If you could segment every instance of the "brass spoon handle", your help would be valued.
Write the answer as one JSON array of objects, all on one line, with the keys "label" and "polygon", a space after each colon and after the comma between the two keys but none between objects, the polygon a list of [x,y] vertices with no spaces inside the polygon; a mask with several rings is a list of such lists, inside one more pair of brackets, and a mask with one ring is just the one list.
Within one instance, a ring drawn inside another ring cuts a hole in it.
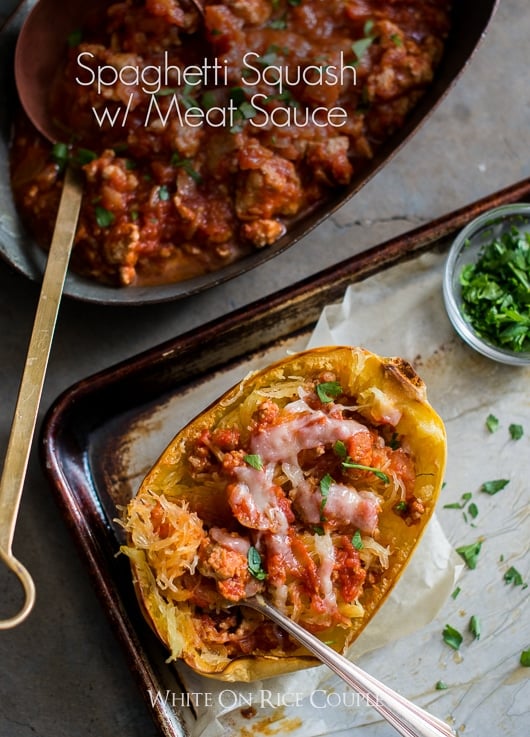
[{"label": "brass spoon handle", "polygon": [[241,604],[255,609],[274,621],[288,632],[364,698],[367,704],[371,706],[377,711],[404,737],[454,737],[454,732],[448,725],[400,695],[367,673],[324,643],[259,596],[255,596],[240,602]]},{"label": "brass spoon handle", "polygon": [[35,597],[35,587],[30,574],[14,556],[11,551],[18,511],[24,483],[53,336],[78,217],[82,195],[82,188],[77,175],[72,169],[67,168],[53,236],[48,256],[27,356],[18,396],[0,484],[0,557],[17,576],[22,584],[25,592],[25,601],[21,610],[14,616],[0,621],[0,630],[16,626],[30,613]]}]

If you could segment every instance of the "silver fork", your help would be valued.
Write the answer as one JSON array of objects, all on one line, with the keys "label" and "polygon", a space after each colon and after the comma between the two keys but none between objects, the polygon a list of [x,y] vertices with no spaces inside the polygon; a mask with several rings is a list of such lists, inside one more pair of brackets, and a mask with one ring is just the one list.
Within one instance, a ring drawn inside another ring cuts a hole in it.
[{"label": "silver fork", "polygon": [[400,695],[339,654],[301,626],[290,619],[259,595],[238,602],[239,604],[254,609],[277,623],[311,652],[341,678],[398,731],[403,737],[455,737],[455,733],[450,726]]}]

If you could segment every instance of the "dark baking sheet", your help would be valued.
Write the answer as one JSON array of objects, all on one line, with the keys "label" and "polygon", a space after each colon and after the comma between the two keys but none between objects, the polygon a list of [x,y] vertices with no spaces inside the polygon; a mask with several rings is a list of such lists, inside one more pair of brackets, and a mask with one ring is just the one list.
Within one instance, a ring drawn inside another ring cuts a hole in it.
[{"label": "dark baking sheet", "polygon": [[[175,671],[164,663],[166,653],[141,618],[132,589],[128,564],[124,556],[115,557],[122,538],[119,525],[115,522],[119,509],[133,494],[138,475],[154,462],[162,448],[149,447],[150,419],[172,400],[199,390],[215,375],[243,378],[237,367],[297,344],[309,333],[325,305],[339,300],[347,286],[429,250],[445,248],[454,234],[470,220],[491,207],[525,200],[530,197],[530,178],[437,220],[377,246],[274,295],[245,307],[77,383],[58,398],[47,414],[41,436],[42,463],[67,523],[73,534],[102,603],[127,654],[130,667],[163,735],[170,737],[186,734],[186,724],[195,717],[190,709],[176,710],[162,703],[151,704],[150,693],[181,690]],[[131,464],[130,455],[141,444],[145,458],[136,460],[137,472],[133,479],[126,473]],[[173,415],[167,431],[169,440],[187,418]]]},{"label": "dark baking sheet", "polygon": [[[497,6],[497,0],[460,0],[454,3],[451,33],[447,42],[445,53],[432,84],[407,119],[406,124],[382,146],[367,166],[363,168],[347,187],[337,189],[329,199],[291,224],[287,233],[270,247],[261,249],[246,257],[215,272],[177,283],[155,287],[142,287],[114,288],[85,279],[71,272],[67,275],[64,294],[85,301],[111,305],[136,305],[174,300],[212,287],[258,266],[296,243],[361,189],[395,154],[416,131],[448,91],[468,62],[485,32]],[[0,31],[0,199],[3,205],[3,212],[0,221],[0,256],[29,278],[40,281],[45,266],[45,255],[27,234],[17,215],[10,189],[8,151],[11,123],[16,101],[12,68],[15,44],[19,30],[34,0],[23,0],[16,11]]]}]

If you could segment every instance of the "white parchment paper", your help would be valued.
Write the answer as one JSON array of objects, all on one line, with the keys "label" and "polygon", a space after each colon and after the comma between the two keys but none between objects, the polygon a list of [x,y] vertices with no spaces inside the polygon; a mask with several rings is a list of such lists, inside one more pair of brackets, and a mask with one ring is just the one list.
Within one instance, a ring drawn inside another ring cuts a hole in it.
[{"label": "white parchment paper", "polygon": [[[530,669],[520,666],[520,652],[530,648],[530,588],[523,585],[530,580],[530,369],[500,365],[473,352],[456,336],[446,316],[442,296],[443,256],[430,254],[410,261],[349,287],[342,303],[326,307],[312,336],[297,336],[212,376],[207,381],[171,396],[153,412],[139,418],[127,437],[127,477],[134,489],[177,430],[249,372],[263,367],[291,352],[322,344],[358,344],[383,355],[407,357],[427,385],[429,400],[444,420],[448,434],[448,460],[445,483],[436,514],[396,588],[348,654],[368,672],[434,714],[454,724],[460,737],[526,737],[529,733]],[[253,684],[231,684],[198,677],[180,663],[173,671],[184,688],[148,696],[162,699],[171,715],[181,707],[190,737],[271,737],[275,735],[352,737],[390,737],[394,731],[323,666]],[[462,560],[452,549],[479,541],[482,545],[475,569],[462,568]],[[442,633],[447,623],[463,634],[458,652],[443,642]],[[492,497],[480,490],[483,481],[507,479],[507,487]],[[478,641],[468,629],[471,616],[478,617],[482,630]],[[513,441],[508,430],[511,423],[523,425],[524,437]],[[504,576],[513,568],[521,574],[522,584],[506,583]],[[485,424],[489,413],[499,418],[499,429],[491,434]],[[448,688],[436,689],[439,680]]]},{"label": "white parchment paper", "polygon": [[[464,358],[472,364],[476,359],[454,335],[446,317],[441,295],[441,256],[428,255],[349,287],[342,303],[325,308],[307,346],[347,344],[361,345],[382,355],[404,357],[413,363],[427,384],[431,401],[440,412],[449,416],[454,412],[454,402],[460,402],[468,391],[467,402],[476,403],[470,383],[476,385],[477,378],[468,373],[464,386],[447,386],[448,372],[446,362],[452,361],[451,377],[459,373],[458,364]],[[281,734],[312,736],[339,733],[356,725],[371,724],[378,717],[336,677],[323,666],[252,684],[228,684],[198,677],[185,667],[178,667],[189,692],[198,694],[195,704],[198,718],[192,729],[193,737],[214,737],[218,735]],[[349,656],[362,665],[370,651],[374,663],[391,655],[392,643],[405,641],[433,622],[440,609],[450,600],[464,562],[453,550],[438,520],[434,518],[429,525],[409,565],[390,597],[352,647]],[[498,374],[499,368],[482,364],[484,359],[478,358],[477,372]],[[406,669],[407,659],[394,661],[397,668]],[[433,673],[428,687],[432,694],[437,678]],[[394,686],[403,692],[403,682]]]}]

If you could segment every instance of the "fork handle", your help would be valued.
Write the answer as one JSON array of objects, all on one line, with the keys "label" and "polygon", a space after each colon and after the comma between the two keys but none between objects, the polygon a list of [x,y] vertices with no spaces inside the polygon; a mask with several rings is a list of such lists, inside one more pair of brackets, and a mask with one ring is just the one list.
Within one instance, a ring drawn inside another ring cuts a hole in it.
[{"label": "fork handle", "polygon": [[341,678],[396,729],[404,737],[454,737],[455,733],[447,724],[411,702],[361,669],[346,658],[335,651],[260,597],[254,600],[250,599],[241,603],[263,613],[288,632]]}]

